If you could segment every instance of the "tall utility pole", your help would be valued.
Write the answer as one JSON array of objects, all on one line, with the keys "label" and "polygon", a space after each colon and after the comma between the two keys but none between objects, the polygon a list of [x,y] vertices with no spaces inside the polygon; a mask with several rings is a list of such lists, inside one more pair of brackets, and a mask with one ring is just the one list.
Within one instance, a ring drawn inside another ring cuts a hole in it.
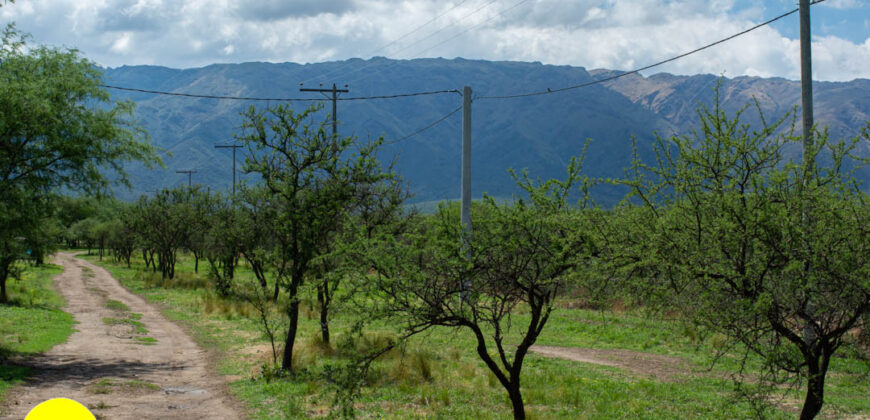
[{"label": "tall utility pole", "polygon": [[348,86],[346,84],[344,89],[338,89],[333,82],[332,88],[300,88],[300,92],[315,92],[324,93],[331,92],[332,110],[332,123],[333,127],[332,133],[334,139],[337,135],[337,101],[339,93],[345,93],[349,92]]},{"label": "tall utility pole", "polygon": [[177,170],[176,173],[186,173],[188,176],[188,186],[190,189],[191,185],[192,179],[192,174],[198,172],[195,170]]},{"label": "tall utility pole", "polygon": [[462,135],[461,172],[461,222],[463,226],[464,236],[464,241],[470,239],[472,225],[471,216],[471,143],[472,139],[471,134],[471,108],[472,102],[471,97],[472,91],[470,86],[464,86],[463,91]]},{"label": "tall utility pole", "polygon": [[217,149],[224,148],[233,148],[233,168],[232,191],[233,197],[235,197],[236,185],[236,149],[244,146],[238,145],[217,145],[213,146]]},{"label": "tall utility pole", "polygon": [[803,145],[804,163],[811,174],[814,167],[814,162],[809,162],[810,156],[809,152],[813,145],[813,110],[812,87],[811,40],[810,17],[810,0],[799,0],[800,37],[801,69],[802,118],[803,120]]}]

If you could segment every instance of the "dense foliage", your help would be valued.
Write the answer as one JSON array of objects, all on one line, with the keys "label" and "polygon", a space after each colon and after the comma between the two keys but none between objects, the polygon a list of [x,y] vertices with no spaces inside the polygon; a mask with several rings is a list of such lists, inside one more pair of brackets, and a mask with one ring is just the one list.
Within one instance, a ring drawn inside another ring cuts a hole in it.
[{"label": "dense foliage", "polygon": [[114,179],[123,184],[128,182],[123,166],[130,161],[142,161],[149,165],[156,161],[153,148],[145,141],[146,135],[132,119],[133,104],[128,102],[113,102],[101,87],[100,72],[92,63],[81,57],[78,51],[26,45],[27,37],[9,24],[4,28],[0,42],[0,157],[0,301],[6,301],[6,279],[11,273],[13,261],[41,248],[46,236],[44,218],[52,214],[57,194],[61,189],[77,190],[90,194],[102,194],[110,184],[109,174],[115,173]]},{"label": "dense foliage", "polygon": [[[642,205],[631,222],[632,246],[621,249],[622,257],[632,261],[627,266],[641,275],[640,285],[699,324],[725,334],[764,361],[759,377],[776,385],[791,376],[804,381],[806,393],[801,419],[816,417],[823,404],[825,377],[833,354],[848,341],[847,333],[854,328],[863,329],[870,306],[870,232],[867,228],[870,218],[866,197],[842,168],[861,138],[832,144],[820,132],[804,163],[789,162],[783,153],[787,145],[799,140],[781,127],[782,120],[755,130],[740,121],[740,114],[730,119],[717,107],[700,109],[701,129],[691,135],[657,139],[657,165],[635,164],[632,186]],[[828,163],[815,165],[822,156]]]}]

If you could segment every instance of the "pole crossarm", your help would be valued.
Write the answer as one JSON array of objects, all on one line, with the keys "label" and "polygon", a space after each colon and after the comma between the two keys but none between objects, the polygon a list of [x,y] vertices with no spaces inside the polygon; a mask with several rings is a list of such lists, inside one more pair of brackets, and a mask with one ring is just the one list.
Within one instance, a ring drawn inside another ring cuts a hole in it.
[{"label": "pole crossarm", "polygon": [[331,97],[327,97],[332,100],[332,130],[333,138],[337,138],[337,109],[338,93],[347,93],[349,90],[347,85],[342,89],[337,88],[336,84],[333,83],[332,88],[307,88],[301,87],[299,92],[307,92],[332,93]]},{"label": "pole crossarm", "polygon": [[195,170],[176,170],[176,173],[186,173],[188,176],[188,187],[191,187],[192,185],[192,174],[198,172]]}]

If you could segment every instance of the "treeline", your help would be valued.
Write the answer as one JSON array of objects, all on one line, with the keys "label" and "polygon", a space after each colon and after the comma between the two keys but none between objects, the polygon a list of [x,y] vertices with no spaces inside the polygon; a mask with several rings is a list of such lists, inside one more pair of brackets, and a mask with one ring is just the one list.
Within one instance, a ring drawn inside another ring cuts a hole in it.
[{"label": "treeline", "polygon": [[[870,203],[844,168],[860,165],[850,157],[857,146],[867,140],[867,132],[852,140],[830,144],[822,131],[800,164],[786,158],[787,147],[796,141],[785,117],[757,131],[716,109],[700,109],[701,130],[691,135],[657,139],[655,165],[636,160],[625,179],[614,181],[632,190],[621,205],[609,210],[594,207],[587,192],[597,182],[582,175],[580,158],[571,161],[565,179],[537,180],[523,172],[513,174],[524,194],[511,203],[500,203],[488,197],[474,204],[472,230],[460,225],[457,206],[442,205],[434,215],[422,215],[404,210],[407,194],[399,179],[375,159],[379,141],[364,144],[355,139],[329,136],[324,123],[310,120],[315,108],[298,114],[282,106],[248,111],[239,141],[247,146],[245,170],[259,174],[263,184],[244,188],[234,197],[187,188],[165,190],[115,211],[116,221],[93,224],[125,235],[125,241],[101,240],[99,233],[89,235],[93,244],[112,248],[115,256],[129,263],[133,248],[141,252],[146,266],[171,279],[179,250],[192,253],[197,271],[204,260],[217,293],[226,296],[252,296],[235,277],[235,268],[242,258],[253,274],[258,296],[273,303],[284,297],[287,323],[280,366],[291,373],[301,299],[309,292],[318,302],[322,343],[330,344],[330,310],[340,290],[344,309],[362,314],[360,331],[366,322],[387,320],[406,338],[435,327],[464,329],[475,338],[477,354],[509,394],[516,419],[525,417],[520,380],[524,359],[566,291],[589,301],[622,298],[671,312],[705,330],[721,333],[762,364],[761,375],[740,390],[756,398],[775,391],[783,381],[801,378],[807,389],[801,418],[814,418],[824,403],[824,380],[833,356],[844,346],[853,354],[867,354],[867,324],[870,313]],[[366,366],[386,348],[358,358],[353,375],[341,377],[348,389],[358,391]],[[522,326],[513,315],[520,308],[529,316]]]}]

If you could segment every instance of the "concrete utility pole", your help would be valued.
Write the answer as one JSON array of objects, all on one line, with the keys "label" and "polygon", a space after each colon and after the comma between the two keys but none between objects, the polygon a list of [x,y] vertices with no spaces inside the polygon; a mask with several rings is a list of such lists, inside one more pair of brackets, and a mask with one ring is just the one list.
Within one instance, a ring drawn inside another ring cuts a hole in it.
[{"label": "concrete utility pole", "polygon": [[188,187],[191,188],[192,174],[198,172],[195,170],[177,170],[176,173],[184,173],[188,174]]},{"label": "concrete utility pole", "polygon": [[345,93],[349,92],[348,86],[346,84],[344,89],[337,89],[336,84],[333,84],[331,89],[319,88],[300,88],[300,92],[315,92],[324,93],[331,92],[332,110],[332,121],[333,129],[332,133],[334,139],[337,135],[337,101],[339,93]]},{"label": "concrete utility pole", "polygon": [[471,109],[472,101],[471,97],[472,91],[470,86],[464,86],[463,91],[462,135],[461,174],[461,219],[464,229],[465,240],[470,239],[472,227],[471,212],[471,143],[472,139],[471,124]]},{"label": "concrete utility pole", "polygon": [[800,37],[801,69],[802,118],[803,120],[803,144],[804,162],[811,174],[815,164],[809,161],[810,157],[809,152],[813,145],[813,113],[812,80],[811,39],[810,16],[810,0],[799,0]]},{"label": "concrete utility pole", "polygon": [[213,146],[217,149],[226,148],[233,148],[233,165],[232,194],[235,199],[236,185],[236,149],[244,146],[238,145],[217,145]]}]

